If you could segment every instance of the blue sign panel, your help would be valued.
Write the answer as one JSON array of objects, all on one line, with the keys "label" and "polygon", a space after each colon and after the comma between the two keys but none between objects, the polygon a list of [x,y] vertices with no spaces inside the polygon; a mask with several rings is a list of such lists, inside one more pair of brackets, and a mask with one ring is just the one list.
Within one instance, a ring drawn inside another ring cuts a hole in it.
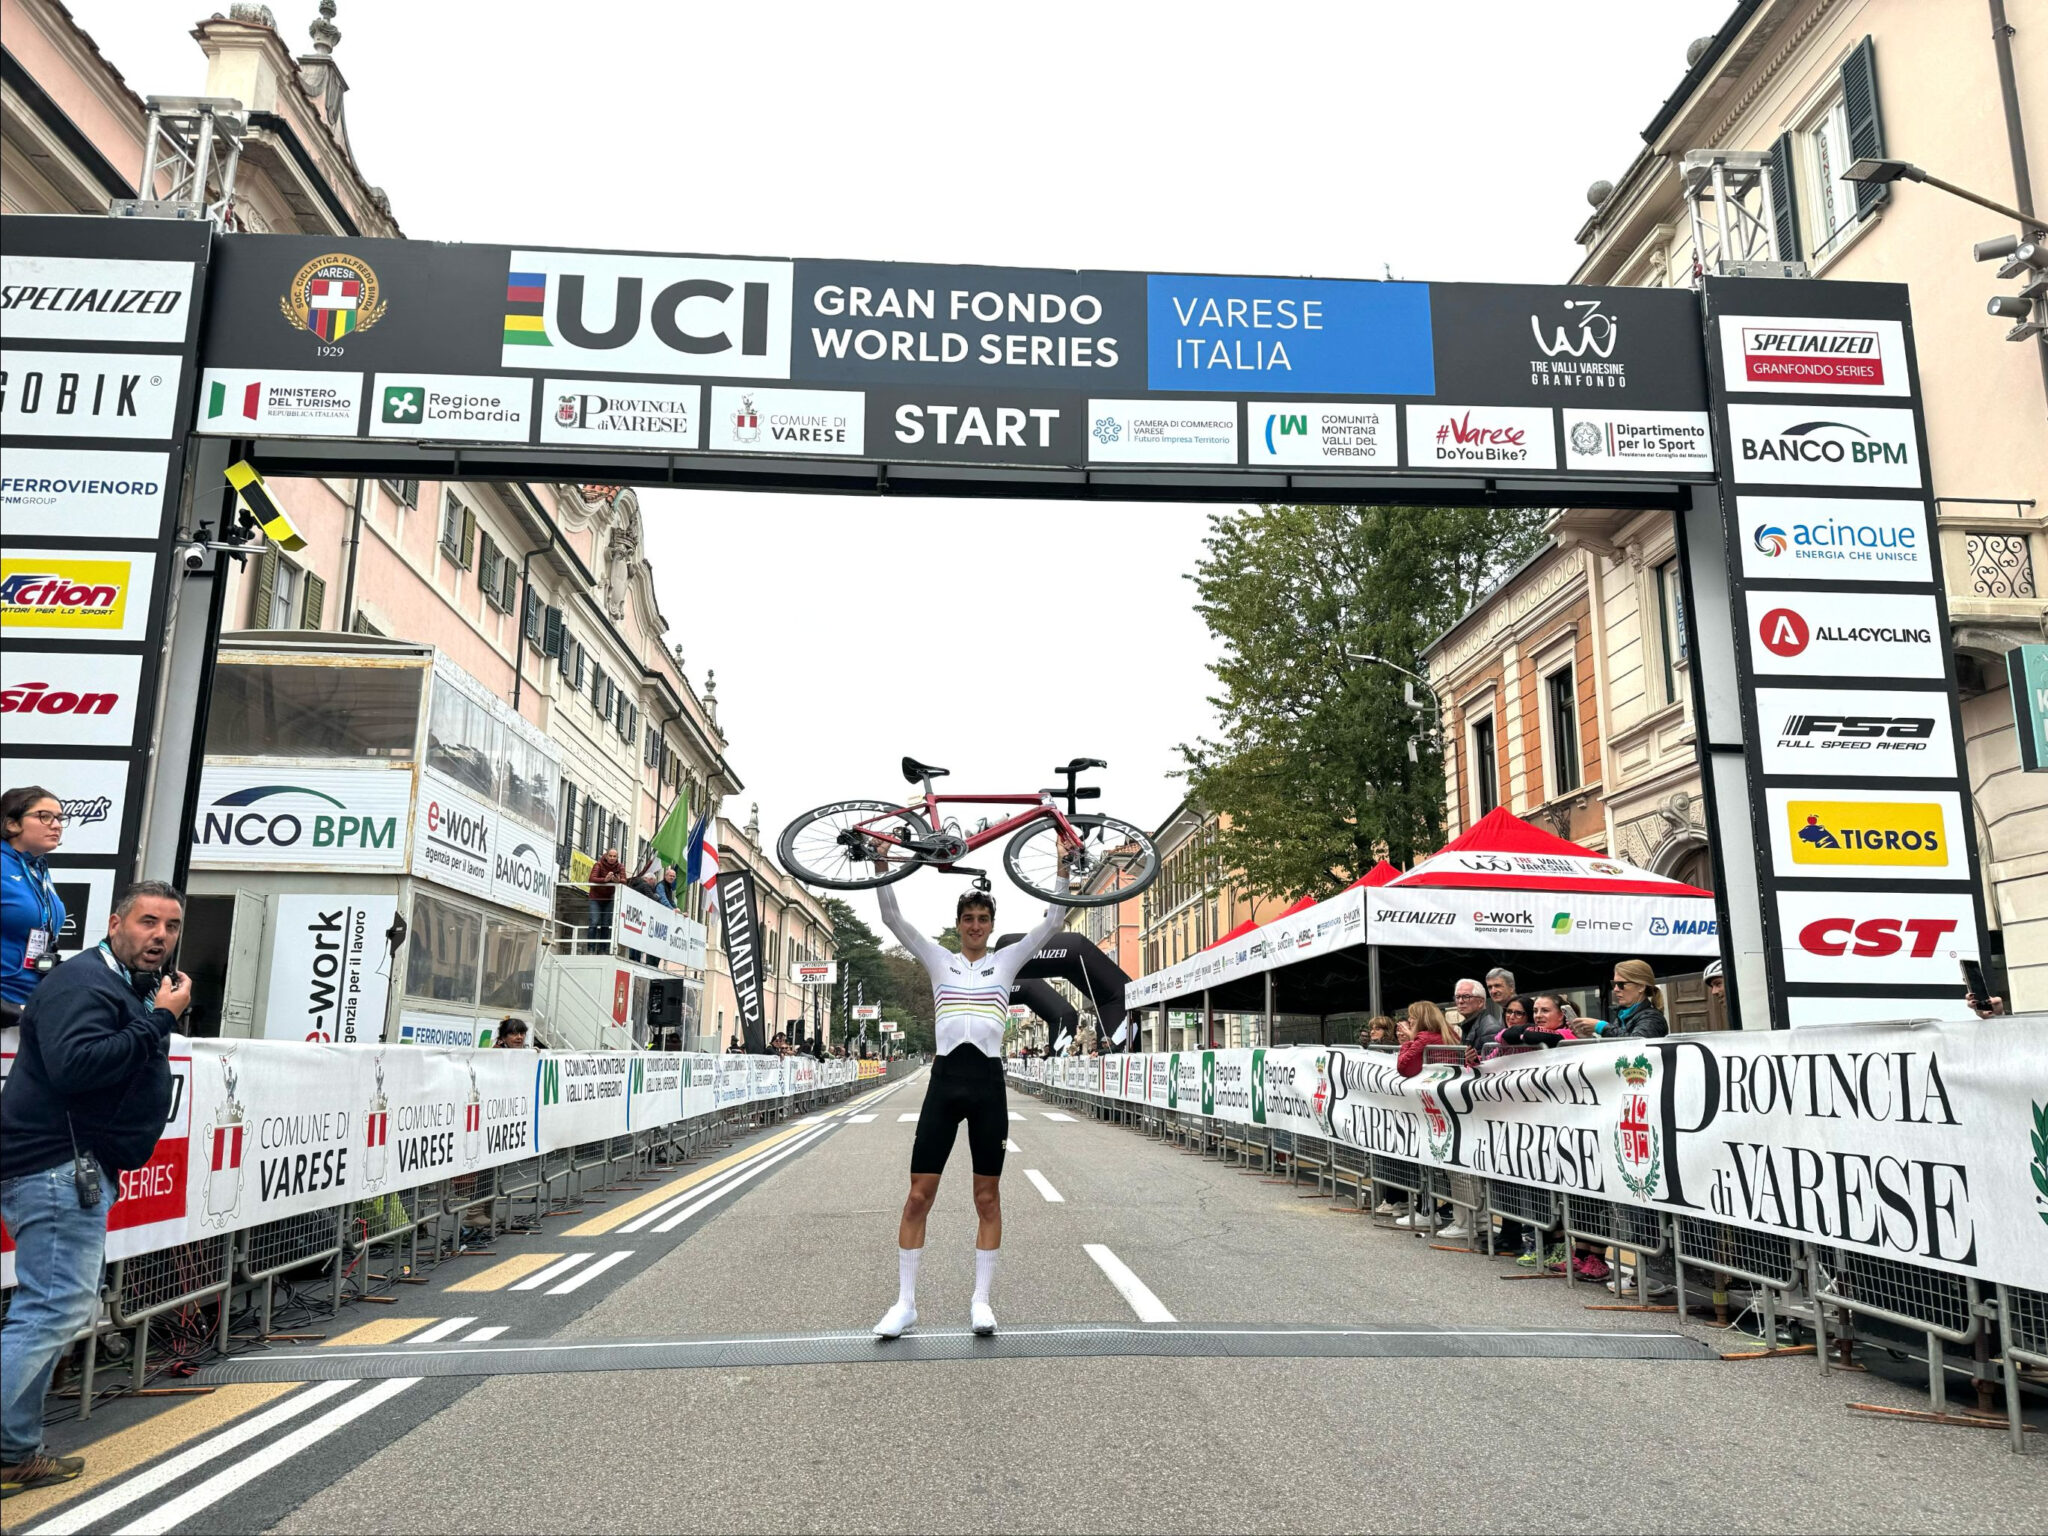
[{"label": "blue sign panel", "polygon": [[1430,297],[1426,283],[1155,275],[1147,278],[1148,388],[1153,391],[1238,394],[1432,395],[1435,387]]}]

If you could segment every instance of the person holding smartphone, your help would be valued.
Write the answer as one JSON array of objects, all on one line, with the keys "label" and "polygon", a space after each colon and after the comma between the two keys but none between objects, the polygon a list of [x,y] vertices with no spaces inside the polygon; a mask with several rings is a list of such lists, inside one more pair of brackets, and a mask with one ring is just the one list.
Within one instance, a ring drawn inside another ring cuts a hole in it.
[{"label": "person holding smartphone", "polygon": [[77,1479],[84,1459],[45,1455],[42,1442],[43,1400],[58,1358],[98,1305],[108,1220],[122,1174],[149,1162],[173,1102],[168,1039],[191,1002],[191,981],[167,967],[182,931],[184,896],[166,883],[146,880],[127,887],[116,900],[104,941],[57,966],[34,990],[22,1015],[18,1051],[0,1103],[0,1215],[16,1245],[16,1288],[0,1328],[0,1497]]}]

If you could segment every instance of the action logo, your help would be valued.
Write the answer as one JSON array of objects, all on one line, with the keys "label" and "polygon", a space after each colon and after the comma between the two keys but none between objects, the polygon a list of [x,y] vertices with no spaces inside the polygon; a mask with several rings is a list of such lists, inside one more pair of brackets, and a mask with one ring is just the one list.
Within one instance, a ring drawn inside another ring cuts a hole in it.
[{"label": "action logo", "polygon": [[281,314],[297,329],[314,334],[322,343],[338,343],[350,334],[368,330],[382,319],[389,305],[381,297],[375,270],[359,258],[346,254],[329,254],[304,264],[279,302]]}]

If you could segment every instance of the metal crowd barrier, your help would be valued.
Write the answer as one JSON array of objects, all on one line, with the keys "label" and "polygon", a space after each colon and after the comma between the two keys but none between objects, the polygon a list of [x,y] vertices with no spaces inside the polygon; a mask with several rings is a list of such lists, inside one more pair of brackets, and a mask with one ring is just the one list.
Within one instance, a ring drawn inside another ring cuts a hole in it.
[{"label": "metal crowd barrier", "polygon": [[2021,1365],[2048,1372],[2048,1293],[2000,1284],[1995,1288],[2001,1347],[2001,1366],[2006,1396],[2012,1450],[2023,1452],[2025,1432],[2021,1417]]},{"label": "metal crowd barrier", "polygon": [[[1831,1304],[1849,1313],[1877,1318],[1926,1335],[1931,1411],[1945,1413],[1947,1364],[1944,1343],[1971,1344],[1979,1334],[1985,1314],[1976,1280],[1845,1249],[1808,1243],[1808,1279],[1818,1354],[1823,1374],[1829,1369],[1826,1307]],[[1854,1321],[1847,1321],[1842,1336],[1845,1352],[1854,1339]]]},{"label": "metal crowd barrier", "polygon": [[[1645,1259],[1662,1255],[1669,1245],[1663,1219],[1659,1212],[1568,1191],[1562,1194],[1563,1224],[1568,1240],[1574,1238],[1598,1243],[1616,1250],[1613,1272],[1616,1295],[1620,1295],[1620,1249],[1631,1249],[1635,1256],[1635,1276],[1639,1294],[1645,1290]],[[1575,1283],[1569,1256],[1564,1270],[1567,1284]]]},{"label": "metal crowd barrier", "polygon": [[1719,1323],[1728,1322],[1728,1279],[1741,1279],[1755,1287],[1763,1322],[1763,1339],[1767,1349],[1778,1345],[1777,1311],[1780,1297],[1798,1287],[1803,1268],[1797,1245],[1787,1237],[1681,1214],[1676,1217],[1674,1264],[1677,1300],[1680,1316],[1686,1315],[1687,1299],[1685,1272],[1688,1262],[1710,1271],[1717,1277],[1709,1295]]}]

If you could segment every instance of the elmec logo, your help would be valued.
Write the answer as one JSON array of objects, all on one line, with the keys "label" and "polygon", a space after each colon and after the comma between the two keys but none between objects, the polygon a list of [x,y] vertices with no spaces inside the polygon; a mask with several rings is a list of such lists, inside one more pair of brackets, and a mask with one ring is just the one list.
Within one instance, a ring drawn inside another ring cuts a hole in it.
[{"label": "elmec logo", "polygon": [[0,559],[0,626],[46,629],[118,630],[123,628],[128,587],[133,563],[127,560],[55,560],[40,556],[29,559]]},{"label": "elmec logo", "polygon": [[513,251],[507,278],[501,366],[518,369],[539,366],[652,374],[788,379],[794,275],[791,263],[711,258],[628,256],[556,251]]}]

